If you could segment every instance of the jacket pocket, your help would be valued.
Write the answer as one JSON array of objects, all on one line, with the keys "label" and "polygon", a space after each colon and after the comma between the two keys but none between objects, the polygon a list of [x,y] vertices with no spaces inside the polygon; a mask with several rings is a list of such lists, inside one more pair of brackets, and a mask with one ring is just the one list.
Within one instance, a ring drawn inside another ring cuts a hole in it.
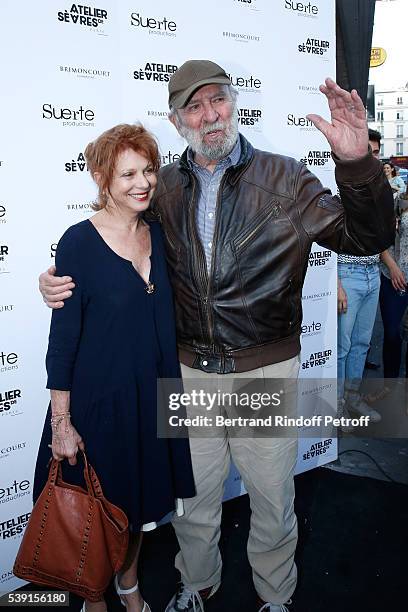
[{"label": "jacket pocket", "polygon": [[258,212],[245,229],[238,234],[232,241],[234,251],[238,253],[248,246],[256,237],[262,229],[270,220],[279,216],[281,212],[281,208],[278,202],[272,200]]}]

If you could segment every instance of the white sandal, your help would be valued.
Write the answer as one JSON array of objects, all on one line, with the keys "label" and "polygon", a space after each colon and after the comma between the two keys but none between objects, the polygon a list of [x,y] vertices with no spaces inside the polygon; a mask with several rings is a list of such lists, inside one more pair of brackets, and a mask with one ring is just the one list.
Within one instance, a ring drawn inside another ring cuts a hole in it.
[{"label": "white sandal", "polygon": [[[115,576],[115,578],[114,582],[116,591],[120,598],[120,600],[123,606],[126,607],[126,603],[123,597],[121,596],[126,595],[127,595],[137,591],[138,589],[138,584],[137,582],[135,586],[128,589],[122,589],[119,585],[119,581],[117,576]],[[144,606],[143,604],[142,612],[151,612],[151,609],[149,605],[144,600]]]}]

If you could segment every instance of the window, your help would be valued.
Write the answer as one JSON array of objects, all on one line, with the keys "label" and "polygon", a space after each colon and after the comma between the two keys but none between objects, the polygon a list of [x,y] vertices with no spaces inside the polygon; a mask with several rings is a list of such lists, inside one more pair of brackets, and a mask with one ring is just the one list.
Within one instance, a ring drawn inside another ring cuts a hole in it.
[{"label": "window", "polygon": [[377,112],[377,121],[383,121],[384,119],[383,115],[383,111],[379,111],[381,112]]},{"label": "window", "polygon": [[398,105],[402,105],[403,101],[402,97],[397,97],[397,103]]},{"label": "window", "polygon": [[381,125],[379,131],[382,138],[384,137],[384,126]]},{"label": "window", "polygon": [[384,157],[384,143],[382,143],[380,147],[380,156],[381,158]]},{"label": "window", "polygon": [[403,124],[400,124],[396,126],[397,128],[396,137],[399,138],[403,137]]},{"label": "window", "polygon": [[379,106],[383,106],[384,102],[383,98],[379,98],[378,101],[377,105]]},{"label": "window", "polygon": [[398,120],[402,120],[403,118],[403,113],[404,112],[400,111],[396,113],[396,119]]},{"label": "window", "polygon": [[398,142],[397,144],[396,142],[396,155],[403,155],[403,144],[402,142]]}]

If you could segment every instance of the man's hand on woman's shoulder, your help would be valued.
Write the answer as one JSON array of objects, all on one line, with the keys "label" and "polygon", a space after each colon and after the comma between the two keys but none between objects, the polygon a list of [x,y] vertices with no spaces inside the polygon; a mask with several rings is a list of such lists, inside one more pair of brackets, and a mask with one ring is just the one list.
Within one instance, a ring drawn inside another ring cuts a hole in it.
[{"label": "man's hand on woman's shoulder", "polygon": [[51,266],[47,271],[42,273],[39,277],[39,289],[47,306],[53,309],[63,308],[64,304],[64,300],[72,296],[72,290],[75,286],[75,284],[69,276],[60,277],[55,275],[56,270],[55,266]]}]

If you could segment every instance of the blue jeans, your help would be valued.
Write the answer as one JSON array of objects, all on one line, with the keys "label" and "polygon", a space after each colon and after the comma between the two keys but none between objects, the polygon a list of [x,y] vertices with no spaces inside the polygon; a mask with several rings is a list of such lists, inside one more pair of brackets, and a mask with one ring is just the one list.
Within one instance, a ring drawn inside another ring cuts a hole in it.
[{"label": "blue jeans", "polygon": [[[385,275],[381,274],[380,306],[384,329],[383,357],[384,371],[384,378],[398,378],[401,364],[401,355],[402,341],[400,333],[400,325],[406,309],[408,306],[408,291],[401,295],[394,289],[390,280]],[[408,373],[408,350],[407,353],[406,363],[407,367],[407,377]]]},{"label": "blue jeans", "polygon": [[344,394],[345,379],[347,389],[358,391],[364,371],[365,362],[371,339],[372,332],[376,316],[380,285],[380,276],[378,264],[364,265],[354,264],[338,264],[338,276],[347,295],[347,312],[338,315],[338,356],[337,360],[338,380],[338,397],[342,398]]}]

